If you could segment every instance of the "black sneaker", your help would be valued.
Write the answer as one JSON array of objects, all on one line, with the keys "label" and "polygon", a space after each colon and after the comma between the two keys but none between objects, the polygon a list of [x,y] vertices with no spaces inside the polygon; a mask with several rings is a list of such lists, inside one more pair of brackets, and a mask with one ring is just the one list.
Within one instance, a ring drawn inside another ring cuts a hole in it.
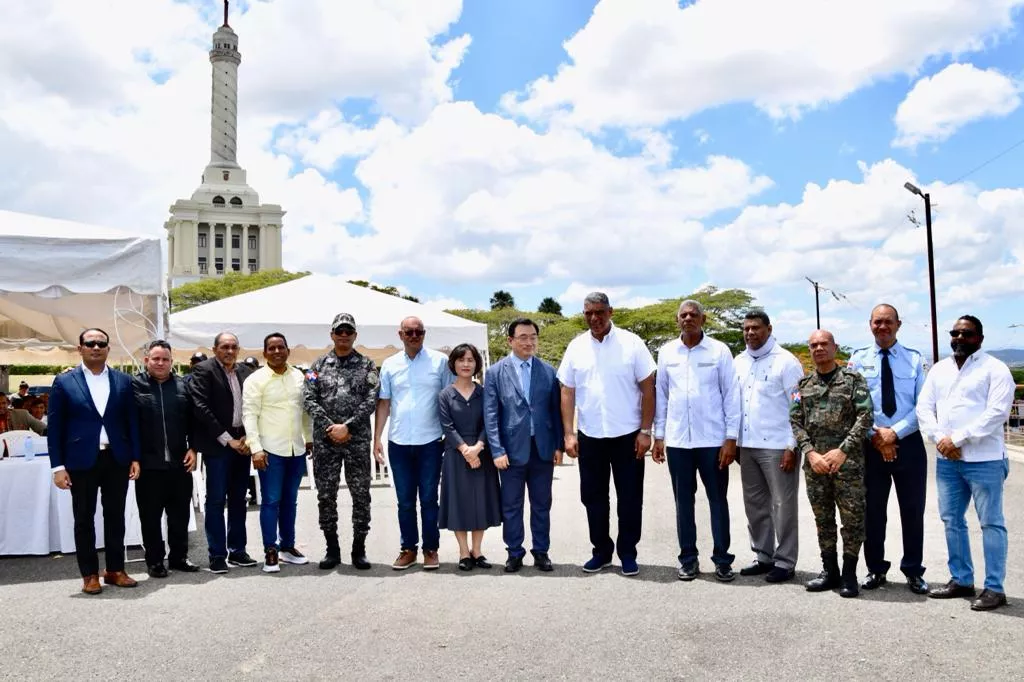
[{"label": "black sneaker", "polygon": [[699,566],[698,562],[693,562],[681,566],[677,571],[677,578],[684,581],[691,581],[695,579],[699,573]]},{"label": "black sneaker", "polygon": [[147,572],[150,577],[157,578],[164,578],[168,577],[168,572],[163,563],[147,566]]},{"label": "black sneaker", "polygon": [[227,558],[227,563],[232,566],[241,567],[253,567],[257,565],[257,561],[245,552],[238,552],[230,553]]},{"label": "black sneaker", "polygon": [[225,558],[223,557],[216,557],[210,559],[209,569],[211,573],[218,574],[224,574],[228,572],[229,568]]},{"label": "black sneaker", "polygon": [[187,558],[181,559],[183,560],[169,562],[169,568],[174,571],[183,572],[196,572],[200,570],[199,566],[192,562]]},{"label": "black sneaker", "polygon": [[715,569],[715,578],[721,582],[730,582],[735,579],[735,575],[732,569],[731,565],[717,565]]}]

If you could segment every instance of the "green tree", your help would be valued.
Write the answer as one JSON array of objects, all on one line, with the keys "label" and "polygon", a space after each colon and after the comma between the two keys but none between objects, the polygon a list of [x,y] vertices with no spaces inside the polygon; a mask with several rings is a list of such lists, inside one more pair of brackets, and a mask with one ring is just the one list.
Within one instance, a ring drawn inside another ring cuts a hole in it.
[{"label": "green tree", "polygon": [[562,306],[552,297],[545,297],[540,303],[537,312],[542,313],[548,313],[560,316],[562,315]]},{"label": "green tree", "polygon": [[[517,318],[527,316],[538,324],[542,331],[540,340],[539,355],[544,359],[551,361],[550,357],[545,350],[549,331],[564,319],[557,315],[542,313],[528,314],[513,308],[501,308],[493,310],[449,310],[445,312],[470,320],[486,324],[488,329],[488,350],[492,364],[510,351],[507,338],[508,324]],[[557,351],[557,357],[560,358],[565,346],[563,345]],[[563,341],[566,345],[571,338],[571,335]]]},{"label": "green tree", "polygon": [[394,286],[380,286],[365,280],[348,280],[348,283],[382,293],[398,297],[414,302],[420,302],[419,298],[411,295],[402,294],[398,288]]},{"label": "green tree", "polygon": [[174,313],[214,301],[287,282],[306,276],[309,272],[294,273],[277,269],[248,273],[230,271],[221,276],[206,278],[179,286],[169,292],[170,312]]},{"label": "green tree", "polygon": [[515,309],[515,302],[513,297],[509,292],[502,290],[497,290],[489,300],[491,310],[508,309]]}]

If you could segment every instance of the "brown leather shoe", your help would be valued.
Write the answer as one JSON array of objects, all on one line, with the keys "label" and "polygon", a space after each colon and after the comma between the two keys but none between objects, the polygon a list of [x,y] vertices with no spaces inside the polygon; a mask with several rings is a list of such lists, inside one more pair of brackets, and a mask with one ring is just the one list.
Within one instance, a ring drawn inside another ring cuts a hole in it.
[{"label": "brown leather shoe", "polygon": [[423,566],[424,570],[434,570],[440,568],[438,553],[436,550],[424,550],[423,554],[424,554]]},{"label": "brown leather shoe", "polygon": [[137,586],[137,582],[129,576],[124,570],[120,571],[114,572],[107,571],[104,573],[103,580],[105,584],[121,587],[132,588]]},{"label": "brown leather shoe", "polygon": [[971,610],[980,611],[992,610],[1007,604],[1005,593],[1001,593],[986,589],[971,603]]},{"label": "brown leather shoe", "polygon": [[403,570],[407,569],[416,563],[417,557],[417,551],[413,549],[403,549],[391,566],[395,570]]},{"label": "brown leather shoe", "polygon": [[82,592],[88,594],[94,595],[102,592],[102,587],[100,584],[98,574],[88,575],[83,577],[83,585]]},{"label": "brown leather shoe", "polygon": [[973,585],[966,586],[958,584],[955,580],[950,580],[944,585],[932,588],[927,595],[931,598],[940,599],[947,599],[967,597],[975,597],[976,591]]}]

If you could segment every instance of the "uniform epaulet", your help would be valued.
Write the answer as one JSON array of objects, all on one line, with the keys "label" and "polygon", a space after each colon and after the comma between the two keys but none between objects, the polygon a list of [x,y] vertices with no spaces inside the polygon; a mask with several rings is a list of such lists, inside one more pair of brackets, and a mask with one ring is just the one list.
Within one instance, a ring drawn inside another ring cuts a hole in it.
[{"label": "uniform epaulet", "polygon": [[848,366],[839,366],[843,373],[855,376],[860,378],[861,375],[857,370],[852,367]]},{"label": "uniform epaulet", "polygon": [[921,352],[914,348],[903,346],[902,346],[904,350],[905,350],[920,357],[922,356]]}]

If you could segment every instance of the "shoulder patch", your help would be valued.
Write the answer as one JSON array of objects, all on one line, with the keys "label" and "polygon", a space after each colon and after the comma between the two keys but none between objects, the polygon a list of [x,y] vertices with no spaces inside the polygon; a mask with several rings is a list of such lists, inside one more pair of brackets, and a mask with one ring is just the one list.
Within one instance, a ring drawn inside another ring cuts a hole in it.
[{"label": "shoulder patch", "polygon": [[367,383],[371,386],[375,386],[379,384],[379,377],[378,373],[374,370],[367,373]]},{"label": "shoulder patch", "polygon": [[316,383],[318,379],[318,374],[315,370],[309,369],[305,374],[305,378],[307,382],[312,383]]},{"label": "shoulder patch", "polygon": [[790,398],[792,402],[796,403],[800,403],[801,399],[801,396],[799,391],[795,391],[791,394]]}]

